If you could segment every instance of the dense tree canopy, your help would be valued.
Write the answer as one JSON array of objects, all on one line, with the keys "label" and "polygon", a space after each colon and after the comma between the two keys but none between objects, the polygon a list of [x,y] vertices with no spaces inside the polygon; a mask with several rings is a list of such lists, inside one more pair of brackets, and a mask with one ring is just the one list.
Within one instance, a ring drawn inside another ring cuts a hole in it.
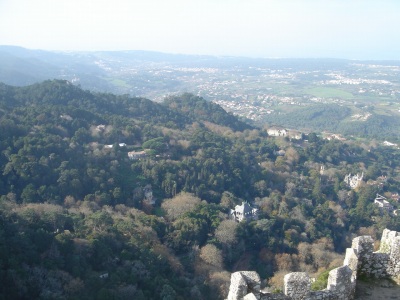
[{"label": "dense tree canopy", "polygon": [[[188,94],[169,98],[161,105],[146,99],[91,93],[64,81],[47,81],[41,84],[18,88],[0,84],[0,269],[0,299],[204,299],[226,297],[226,286],[230,272],[239,269],[255,269],[266,279],[281,271],[300,270],[315,272],[326,269],[348,245],[350,237],[357,232],[368,232],[374,235],[386,226],[393,230],[400,230],[400,218],[377,208],[372,204],[377,193],[385,195],[396,209],[400,205],[390,197],[400,190],[399,166],[400,160],[399,150],[355,141],[324,140],[315,133],[309,134],[307,141],[268,137],[265,130],[253,128],[201,98]],[[258,220],[242,223],[228,220],[229,210],[245,200],[258,208]],[[362,185],[352,190],[342,181],[347,173],[365,175]],[[137,158],[129,158],[128,153],[141,153]]]}]

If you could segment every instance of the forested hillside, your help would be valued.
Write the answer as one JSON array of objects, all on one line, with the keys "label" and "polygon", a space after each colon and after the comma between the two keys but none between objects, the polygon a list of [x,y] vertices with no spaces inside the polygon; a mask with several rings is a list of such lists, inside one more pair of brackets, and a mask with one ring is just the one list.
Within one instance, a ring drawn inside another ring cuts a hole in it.
[{"label": "forested hillside", "polygon": [[[268,137],[267,132],[243,123],[217,106],[199,97],[188,94],[168,98],[160,104],[142,98],[91,93],[64,81],[48,81],[23,88],[0,84],[0,281],[0,299],[221,299],[226,297],[231,271],[256,269],[275,288],[284,272],[303,270],[316,275],[343,261],[338,255],[348,246],[354,234],[377,234],[385,227],[400,231],[400,217],[379,209],[372,204],[377,193],[385,195],[396,209],[399,205],[394,196],[400,189],[399,167],[400,159],[399,150],[370,145],[323,140],[314,133],[308,135],[307,141]],[[229,210],[245,200],[258,209],[258,220],[238,223],[228,218]],[[356,189],[351,189],[342,181],[347,173],[363,173],[365,181]]]},{"label": "forested hillside", "polygon": [[[292,128],[307,130],[325,131],[339,133],[348,136],[352,135],[365,138],[382,140],[386,139],[396,141],[400,140],[399,127],[400,129],[400,121],[398,117],[393,115],[378,113],[372,109],[366,110],[362,110],[356,114],[348,107],[335,104],[322,104],[296,110],[297,111],[284,114],[274,115],[269,115],[262,120],[269,124],[279,125]],[[353,116],[366,116],[365,119],[361,117],[359,121]]]}]

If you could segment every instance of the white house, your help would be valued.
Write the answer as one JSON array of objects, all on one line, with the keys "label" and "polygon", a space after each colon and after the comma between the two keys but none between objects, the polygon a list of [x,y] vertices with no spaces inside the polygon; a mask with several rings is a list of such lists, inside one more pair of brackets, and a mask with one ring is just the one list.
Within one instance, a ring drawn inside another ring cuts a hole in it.
[{"label": "white house", "polygon": [[128,155],[129,159],[134,160],[138,160],[142,158],[145,158],[147,154],[146,153],[145,151],[130,151],[132,152],[128,152]]},{"label": "white house", "polygon": [[391,203],[387,201],[387,199],[385,197],[378,194],[374,201],[374,204],[380,208],[385,210],[389,212],[391,212],[393,211],[393,207]]},{"label": "white house", "polygon": [[268,129],[267,132],[269,136],[273,136],[280,137],[278,136],[286,137],[288,135],[288,131],[286,129],[282,129],[270,128],[272,129]]},{"label": "white house", "polygon": [[363,180],[363,172],[361,175],[357,174],[357,175],[352,176],[352,174],[349,174],[345,176],[344,181],[348,186],[353,189],[357,188],[362,182]]},{"label": "white house", "polygon": [[246,202],[242,202],[242,204],[240,205],[236,205],[235,209],[230,211],[230,217],[234,220],[238,222],[247,221],[255,219],[257,219],[258,209],[254,208],[253,208]]}]

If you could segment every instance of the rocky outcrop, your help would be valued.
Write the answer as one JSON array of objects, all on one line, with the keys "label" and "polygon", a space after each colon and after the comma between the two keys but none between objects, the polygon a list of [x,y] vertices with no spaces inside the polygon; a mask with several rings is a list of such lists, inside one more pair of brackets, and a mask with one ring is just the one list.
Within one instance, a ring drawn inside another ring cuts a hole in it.
[{"label": "rocky outcrop", "polygon": [[259,275],[255,272],[246,271],[236,272],[231,275],[231,283],[228,300],[252,300],[256,299],[263,300],[349,300],[354,299],[357,276],[361,275],[374,278],[390,278],[400,282],[400,232],[392,231],[385,229],[383,232],[379,251],[373,253],[373,239],[369,236],[361,236],[354,239],[352,244],[352,248],[347,248],[345,258],[342,267],[330,270],[326,289],[319,291],[310,291],[311,282],[308,274],[300,272],[295,272],[285,275],[284,282],[284,293],[278,293],[278,294],[262,292],[260,288],[261,281]]}]

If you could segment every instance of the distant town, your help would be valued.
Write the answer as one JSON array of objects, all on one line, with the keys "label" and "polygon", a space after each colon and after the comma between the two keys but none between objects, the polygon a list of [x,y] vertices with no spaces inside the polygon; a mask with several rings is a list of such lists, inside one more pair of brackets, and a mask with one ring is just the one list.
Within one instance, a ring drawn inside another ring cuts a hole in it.
[{"label": "distant town", "polygon": [[295,60],[289,63],[284,60],[269,61],[261,60],[258,67],[256,61],[248,61],[244,63],[233,60],[229,63],[223,63],[198,62],[197,65],[215,65],[211,67],[207,66],[186,67],[166,62],[155,64],[137,66],[128,68],[122,60],[119,64],[114,61],[98,60],[95,64],[107,72],[113,74],[118,80],[113,79],[113,83],[132,95],[143,96],[155,101],[160,102],[169,95],[190,92],[221,105],[226,110],[236,115],[258,122],[263,122],[271,115],[277,115],[303,107],[319,104],[335,104],[353,109],[351,120],[358,121],[365,121],[372,115],[371,110],[382,113],[396,116],[400,116],[400,105],[399,101],[400,93],[400,66],[396,64],[392,65],[387,62],[380,64],[368,62],[329,60],[316,63],[317,60]]},{"label": "distant town", "polygon": [[[88,90],[121,94],[147,98],[156,102],[161,102],[167,97],[187,93],[191,93],[218,104],[227,111],[251,122],[260,127],[277,125],[293,129],[307,129],[318,132],[329,131],[333,134],[358,135],[381,139],[381,127],[386,128],[385,137],[388,143],[396,145],[400,140],[398,129],[400,125],[400,61],[362,61],[335,59],[259,59],[187,55],[178,55],[141,51],[93,52],[78,52],[58,53],[0,46],[0,81],[12,85],[23,85],[41,81],[47,78],[65,79]],[[8,63],[10,56],[22,64],[31,65],[31,69],[26,69],[26,74],[17,73]],[[46,61],[52,67],[43,67],[38,71],[31,63],[32,57],[38,61]],[[324,107],[336,107],[335,111],[324,112]]]}]

